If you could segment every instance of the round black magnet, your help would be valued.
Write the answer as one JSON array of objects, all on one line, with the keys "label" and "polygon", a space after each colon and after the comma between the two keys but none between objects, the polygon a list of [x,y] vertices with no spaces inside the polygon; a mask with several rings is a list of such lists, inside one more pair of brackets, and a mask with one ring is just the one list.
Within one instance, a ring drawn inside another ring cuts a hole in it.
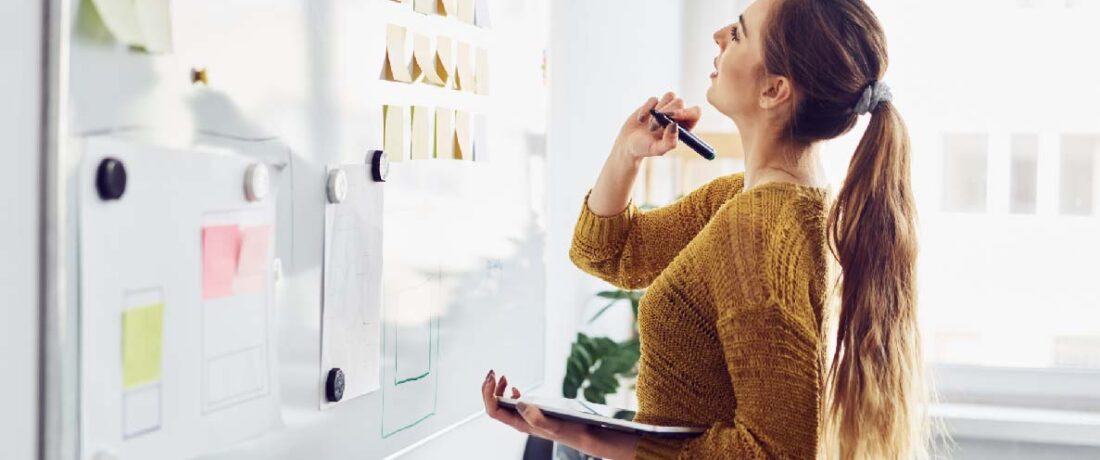
[{"label": "round black magnet", "polygon": [[374,182],[385,182],[389,172],[389,163],[387,154],[381,150],[374,150],[371,154],[372,175]]},{"label": "round black magnet", "polygon": [[329,371],[326,382],[326,396],[329,402],[337,402],[342,399],[345,387],[345,376],[343,371],[338,368],[334,368]]},{"label": "round black magnet", "polygon": [[124,165],[119,160],[112,158],[105,158],[99,164],[96,175],[96,186],[98,193],[102,200],[117,200],[124,194],[127,182],[127,174]]}]

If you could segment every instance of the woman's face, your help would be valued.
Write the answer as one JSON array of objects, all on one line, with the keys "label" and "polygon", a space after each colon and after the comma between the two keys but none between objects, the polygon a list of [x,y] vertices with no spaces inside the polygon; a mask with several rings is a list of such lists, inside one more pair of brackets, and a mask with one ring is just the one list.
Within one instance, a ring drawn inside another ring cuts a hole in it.
[{"label": "woman's face", "polygon": [[769,10],[776,0],[757,0],[745,10],[737,21],[715,32],[713,37],[721,52],[715,59],[715,72],[710,75],[711,83],[707,93],[707,101],[722,113],[739,123],[747,118],[751,118],[760,111],[760,95],[763,89],[764,79],[762,29]]}]

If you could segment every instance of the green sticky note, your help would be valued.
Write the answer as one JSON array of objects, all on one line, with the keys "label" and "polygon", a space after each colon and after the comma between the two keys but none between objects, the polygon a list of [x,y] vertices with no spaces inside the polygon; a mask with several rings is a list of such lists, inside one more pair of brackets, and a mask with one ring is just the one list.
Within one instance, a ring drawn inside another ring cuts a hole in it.
[{"label": "green sticky note", "polygon": [[123,385],[126,390],[145,384],[159,381],[161,377],[161,358],[164,304],[160,303],[126,310],[123,314],[122,324],[123,372]]}]

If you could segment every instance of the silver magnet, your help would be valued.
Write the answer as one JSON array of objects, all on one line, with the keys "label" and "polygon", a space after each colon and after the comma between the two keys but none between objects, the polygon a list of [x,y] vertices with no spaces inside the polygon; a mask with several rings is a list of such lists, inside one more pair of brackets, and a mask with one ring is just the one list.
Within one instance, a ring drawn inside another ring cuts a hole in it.
[{"label": "silver magnet", "polygon": [[336,169],[329,172],[326,189],[328,199],[330,203],[337,204],[342,202],[346,199],[348,186],[346,174],[343,170]]},{"label": "silver magnet", "polygon": [[261,201],[268,195],[270,187],[270,178],[268,168],[263,163],[254,163],[247,168],[245,176],[245,191],[246,199],[251,202],[256,202]]}]

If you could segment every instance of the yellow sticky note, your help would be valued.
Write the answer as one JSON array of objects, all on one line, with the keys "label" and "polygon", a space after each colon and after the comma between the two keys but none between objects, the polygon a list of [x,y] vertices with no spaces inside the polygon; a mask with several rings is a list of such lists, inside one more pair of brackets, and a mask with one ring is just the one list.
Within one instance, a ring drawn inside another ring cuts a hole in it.
[{"label": "yellow sticky note", "polygon": [[408,144],[405,140],[405,112],[404,107],[386,105],[383,109],[384,111],[383,116],[385,128],[384,131],[384,149],[390,162],[400,162],[407,158],[407,148]]},{"label": "yellow sticky note", "polygon": [[489,70],[488,51],[482,48],[478,48],[476,56],[476,93],[482,95],[489,95],[489,83],[490,79]]},{"label": "yellow sticky note", "polygon": [[417,160],[432,159],[432,123],[434,116],[434,109],[430,107],[414,106],[412,109],[412,159]]},{"label": "yellow sticky note", "polygon": [[475,9],[476,7],[475,0],[458,0],[458,16],[461,21],[470,24],[475,24]]},{"label": "yellow sticky note", "polygon": [[161,356],[163,329],[163,321],[164,303],[127,309],[123,312],[122,325],[122,337],[123,385],[126,390],[145,384],[159,381],[161,377]]},{"label": "yellow sticky note", "polygon": [[457,16],[458,12],[457,5],[457,0],[438,0],[437,3],[436,9],[439,14],[445,16],[450,16],[452,17]]},{"label": "yellow sticky note", "polygon": [[469,160],[473,159],[473,150],[471,116],[468,112],[458,111],[455,116],[455,135],[457,147],[455,154],[455,159],[464,159]]},{"label": "yellow sticky note", "polygon": [[456,88],[465,91],[474,91],[476,87],[476,83],[473,71],[471,67],[471,50],[469,44],[458,42],[457,47],[456,72]]},{"label": "yellow sticky note", "polygon": [[435,11],[435,6],[436,0],[414,0],[414,11],[424,14],[433,14]]},{"label": "yellow sticky note", "polygon": [[446,86],[454,69],[455,64],[454,60],[453,43],[451,39],[443,36],[439,36],[436,41],[436,71],[440,79],[444,82],[442,86]]},{"label": "yellow sticky note", "polygon": [[385,68],[385,79],[392,81],[404,82],[409,83],[413,80],[408,67],[408,61],[405,50],[406,32],[406,28],[392,24],[387,26],[387,48]]},{"label": "yellow sticky note", "polygon": [[455,148],[454,111],[450,109],[437,108],[436,112],[435,139],[435,157],[438,159],[455,159]]},{"label": "yellow sticky note", "polygon": [[444,86],[445,80],[439,76],[436,64],[435,53],[432,52],[430,38],[419,34],[414,34],[414,57],[413,72],[412,79],[419,80],[422,76],[425,82],[438,86]]}]

